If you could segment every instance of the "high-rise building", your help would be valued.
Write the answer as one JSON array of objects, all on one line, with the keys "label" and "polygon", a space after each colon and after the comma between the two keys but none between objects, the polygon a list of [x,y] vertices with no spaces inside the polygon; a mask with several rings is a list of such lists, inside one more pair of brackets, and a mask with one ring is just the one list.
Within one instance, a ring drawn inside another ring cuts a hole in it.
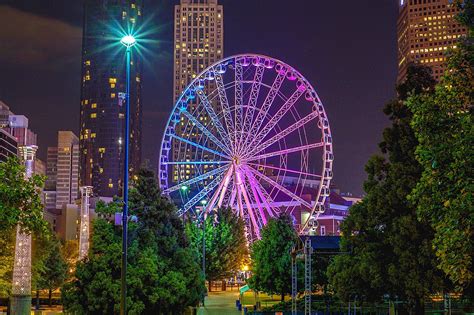
[{"label": "high-rise building", "polygon": [[[175,6],[174,37],[174,103],[178,99],[181,94],[188,84],[200,73],[213,63],[223,58],[224,51],[223,42],[224,29],[223,14],[223,6],[219,5],[217,0],[181,0],[180,4]],[[178,180],[178,176],[186,179],[193,175],[193,169],[185,169],[183,164],[182,168],[173,167],[173,181]],[[173,145],[174,157],[176,158],[179,148],[179,143],[174,140]],[[179,124],[176,130],[177,134],[181,134],[186,132]],[[207,121],[206,116],[202,120]],[[190,151],[190,156],[194,153]]]},{"label": "high-rise building", "polygon": [[448,49],[455,49],[459,38],[467,33],[466,28],[457,22],[455,18],[459,11],[454,1],[450,0],[401,0],[399,10],[399,15],[397,24],[398,34],[398,73],[397,82],[402,82],[406,77],[408,65],[412,63],[424,65],[430,67],[433,73],[433,77],[437,80],[442,76],[445,70],[446,62],[446,58],[445,54]]},{"label": "high-rise building", "polygon": [[[121,194],[123,173],[125,110],[126,72],[125,49],[120,43],[120,38],[129,30],[138,29],[142,22],[143,16],[143,0],[123,0],[119,1],[95,0],[86,0],[83,33],[80,126],[80,180],[82,186],[93,186],[95,195],[110,197]],[[138,54],[132,52],[131,66],[130,117],[130,170],[132,175],[140,166],[141,154],[141,91],[142,69],[141,61]]]},{"label": "high-rise building", "polygon": [[68,204],[73,204],[78,197],[79,189],[78,183],[79,177],[79,141],[76,135],[70,131],[58,131],[58,142],[57,147],[49,147],[47,153],[47,162],[46,173],[47,179],[45,185],[45,201],[47,209],[61,209]]},{"label": "high-rise building", "polygon": [[17,156],[18,152],[17,147],[17,142],[15,137],[14,137],[9,133],[5,130],[0,128],[0,162],[4,162],[10,157]]}]

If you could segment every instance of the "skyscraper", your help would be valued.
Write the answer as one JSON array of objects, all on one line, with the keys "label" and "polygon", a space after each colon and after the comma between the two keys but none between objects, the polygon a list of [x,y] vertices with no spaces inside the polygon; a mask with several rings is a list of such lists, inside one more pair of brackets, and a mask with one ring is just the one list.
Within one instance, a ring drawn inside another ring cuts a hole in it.
[{"label": "skyscraper", "polygon": [[[178,98],[186,87],[196,76],[213,63],[223,58],[223,33],[224,29],[223,16],[223,6],[219,5],[217,0],[181,0],[180,5],[175,5],[174,40],[174,103]],[[177,167],[173,168],[173,181],[178,180],[178,175],[184,178],[189,178],[193,173],[193,169],[185,169],[183,165],[178,171]],[[174,142],[173,147],[175,155],[178,149],[178,143]],[[176,132],[180,133],[187,132],[178,126]],[[206,120],[204,116],[202,120]]]},{"label": "skyscraper", "polygon": [[47,168],[46,172],[47,178],[45,185],[46,195],[51,197],[46,199],[46,208],[61,209],[65,205],[74,203],[78,197],[79,189],[78,185],[79,175],[79,142],[77,137],[72,131],[58,131],[58,142],[57,147],[48,147],[47,156]]},{"label": "skyscraper", "polygon": [[467,32],[466,28],[458,23],[455,18],[459,11],[455,3],[451,0],[401,0],[399,10],[399,15],[397,24],[398,34],[398,73],[397,82],[402,82],[406,76],[408,65],[412,63],[424,65],[430,67],[433,72],[433,76],[437,81],[443,75],[446,63],[446,58],[445,54],[448,49],[455,49],[457,40]]},{"label": "skyscraper", "polygon": [[[117,0],[113,1],[101,0],[86,0],[83,33],[81,95],[80,124],[80,176],[81,186],[92,186],[96,196],[112,197],[116,195],[121,195],[123,176],[123,152],[125,116],[125,83],[126,77],[125,50],[119,42],[121,37],[129,30],[137,29],[142,22],[143,12],[143,0]],[[141,96],[142,65],[138,54],[132,53],[131,65],[130,118],[131,127],[130,136],[130,170],[132,175],[139,167],[141,160],[141,121],[142,117]]]}]

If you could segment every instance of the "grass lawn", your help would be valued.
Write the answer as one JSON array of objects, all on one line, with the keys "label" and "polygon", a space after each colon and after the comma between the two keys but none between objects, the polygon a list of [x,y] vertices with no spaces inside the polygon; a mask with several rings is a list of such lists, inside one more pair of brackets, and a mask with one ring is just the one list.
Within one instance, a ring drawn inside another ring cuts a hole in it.
[{"label": "grass lawn", "polygon": [[[281,298],[279,295],[273,295],[273,297],[265,293],[259,293],[256,297],[252,290],[248,290],[250,291],[245,292],[242,299],[242,305],[247,306],[251,306],[255,305],[257,301],[260,301],[262,307],[266,307],[280,302]],[[291,300],[291,298],[288,294],[286,297],[285,295],[285,301]]]}]

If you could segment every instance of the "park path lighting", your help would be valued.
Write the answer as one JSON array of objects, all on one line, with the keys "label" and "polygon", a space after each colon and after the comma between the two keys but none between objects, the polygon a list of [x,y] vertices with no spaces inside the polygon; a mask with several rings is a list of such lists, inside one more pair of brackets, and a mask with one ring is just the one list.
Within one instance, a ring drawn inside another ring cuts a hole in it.
[{"label": "park path lighting", "polygon": [[124,167],[123,190],[123,206],[122,223],[123,227],[122,238],[122,251],[121,286],[121,296],[120,315],[126,315],[126,291],[127,287],[126,283],[127,263],[127,241],[128,233],[127,229],[128,223],[128,192],[129,170],[129,155],[130,121],[130,76],[131,54],[131,49],[137,42],[136,38],[131,35],[125,35],[119,42],[126,47],[126,104],[125,123],[124,146]]}]

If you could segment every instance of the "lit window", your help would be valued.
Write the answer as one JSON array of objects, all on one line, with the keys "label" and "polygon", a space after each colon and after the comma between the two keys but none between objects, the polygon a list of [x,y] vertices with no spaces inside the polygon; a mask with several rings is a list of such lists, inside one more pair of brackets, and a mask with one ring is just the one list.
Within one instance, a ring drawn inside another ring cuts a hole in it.
[{"label": "lit window", "polygon": [[114,187],[113,183],[109,183],[108,186],[109,188],[113,188]]},{"label": "lit window", "polygon": [[131,5],[132,10],[133,9],[137,7],[136,6],[133,2]]},{"label": "lit window", "polygon": [[99,153],[105,153],[105,148],[103,147],[101,148],[99,148]]},{"label": "lit window", "polygon": [[89,116],[92,118],[96,118],[97,116],[97,114],[95,113],[93,113]]},{"label": "lit window", "polygon": [[92,109],[97,108],[97,103],[92,103],[91,106],[91,108],[94,108]]},{"label": "lit window", "polygon": [[96,133],[91,133],[91,138],[95,138],[96,137]]},{"label": "lit window", "polygon": [[110,86],[112,89],[115,88],[116,85],[112,83],[111,85],[110,83]]},{"label": "lit window", "polygon": [[110,78],[109,79],[109,83],[113,84],[111,83],[117,83],[117,79],[112,77]]},{"label": "lit window", "polygon": [[85,63],[85,65],[90,66],[91,63],[90,60],[86,60]]},{"label": "lit window", "polygon": [[111,93],[110,96],[111,98],[115,98],[116,96],[116,94],[115,93]]},{"label": "lit window", "polygon": [[85,78],[86,81],[90,80],[90,75],[86,75]]}]

